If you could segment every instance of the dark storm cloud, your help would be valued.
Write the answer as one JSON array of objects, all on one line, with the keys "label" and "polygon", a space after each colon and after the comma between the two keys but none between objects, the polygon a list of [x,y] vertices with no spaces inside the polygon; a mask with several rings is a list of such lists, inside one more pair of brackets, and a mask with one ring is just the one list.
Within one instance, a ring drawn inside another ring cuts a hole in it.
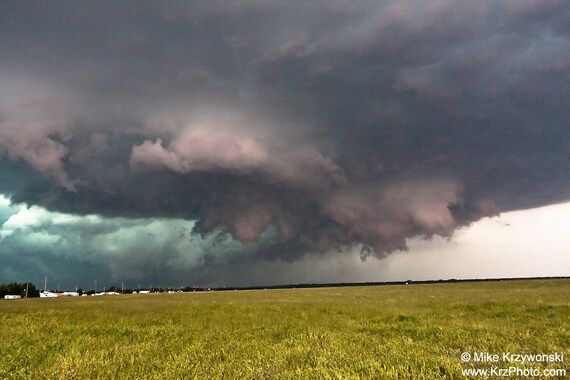
[{"label": "dark storm cloud", "polygon": [[[259,257],[294,259],[307,252],[320,252],[364,245],[363,257],[372,252],[377,256],[406,247],[406,239],[415,236],[449,236],[458,227],[499,212],[559,202],[570,198],[570,82],[570,6],[564,1],[437,1],[423,2],[268,2],[262,1],[171,3],[87,2],[3,3],[0,8],[0,151],[3,181],[0,190],[15,202],[33,204],[68,213],[129,217],[183,218],[196,221],[194,232],[204,234],[226,232],[241,242],[249,261]],[[15,167],[39,173],[31,177]]]}]

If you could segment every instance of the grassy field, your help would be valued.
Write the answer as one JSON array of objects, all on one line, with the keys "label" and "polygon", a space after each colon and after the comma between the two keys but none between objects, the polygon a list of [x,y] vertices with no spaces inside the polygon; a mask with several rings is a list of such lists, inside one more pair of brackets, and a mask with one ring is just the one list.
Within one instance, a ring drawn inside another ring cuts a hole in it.
[{"label": "grassy field", "polygon": [[[490,368],[490,363],[463,363],[460,358],[463,352],[515,353],[528,354],[560,352],[565,355],[563,363],[534,363],[516,366],[522,368],[565,368],[570,376],[570,280],[526,281],[304,289],[238,291],[45,299],[0,300],[0,379],[275,379],[321,378],[326,379],[463,379],[462,369],[475,367]],[[497,363],[502,368],[509,364]]]}]

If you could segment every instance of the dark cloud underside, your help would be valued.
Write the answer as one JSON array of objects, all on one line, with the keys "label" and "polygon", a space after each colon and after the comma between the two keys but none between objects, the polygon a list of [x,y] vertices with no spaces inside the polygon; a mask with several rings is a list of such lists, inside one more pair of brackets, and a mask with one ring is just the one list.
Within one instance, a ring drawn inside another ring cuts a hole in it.
[{"label": "dark cloud underside", "polygon": [[271,2],[259,1],[164,3],[148,2],[3,2],[0,7],[0,191],[17,203],[33,204],[64,213],[132,218],[181,218],[194,221],[194,234],[225,233],[241,242],[232,252],[242,250],[248,261],[260,256],[293,260],[307,253],[367,246],[363,253],[379,256],[406,247],[406,239],[416,236],[449,235],[458,227],[499,212],[550,204],[570,199],[570,5],[563,1],[427,1],[361,2]]}]

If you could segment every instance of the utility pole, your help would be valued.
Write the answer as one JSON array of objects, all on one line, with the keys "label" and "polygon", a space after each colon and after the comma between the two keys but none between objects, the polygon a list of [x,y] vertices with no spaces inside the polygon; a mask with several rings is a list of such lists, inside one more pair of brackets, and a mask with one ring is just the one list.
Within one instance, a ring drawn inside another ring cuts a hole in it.
[{"label": "utility pole", "polygon": [[26,285],[26,293],[25,298],[28,298],[29,282],[27,282]]}]

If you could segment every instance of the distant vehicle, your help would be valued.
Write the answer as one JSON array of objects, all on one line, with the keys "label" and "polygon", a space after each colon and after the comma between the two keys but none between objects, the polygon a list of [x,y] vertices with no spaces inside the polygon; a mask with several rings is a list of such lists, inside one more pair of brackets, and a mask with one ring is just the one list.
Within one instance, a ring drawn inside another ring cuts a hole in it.
[{"label": "distant vehicle", "polygon": [[5,294],[4,299],[19,299],[22,297],[19,295],[6,295]]}]

